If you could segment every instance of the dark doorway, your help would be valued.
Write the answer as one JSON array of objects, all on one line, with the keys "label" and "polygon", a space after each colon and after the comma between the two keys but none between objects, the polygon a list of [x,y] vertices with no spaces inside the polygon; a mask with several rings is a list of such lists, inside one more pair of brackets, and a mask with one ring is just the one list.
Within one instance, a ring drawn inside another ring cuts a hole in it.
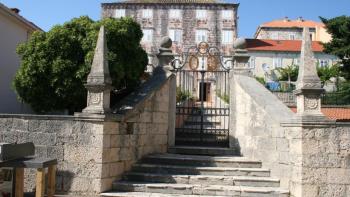
[{"label": "dark doorway", "polygon": [[200,82],[199,93],[199,97],[198,95],[199,101],[209,102],[210,100],[210,86],[211,84],[206,82],[202,83],[204,82]]}]

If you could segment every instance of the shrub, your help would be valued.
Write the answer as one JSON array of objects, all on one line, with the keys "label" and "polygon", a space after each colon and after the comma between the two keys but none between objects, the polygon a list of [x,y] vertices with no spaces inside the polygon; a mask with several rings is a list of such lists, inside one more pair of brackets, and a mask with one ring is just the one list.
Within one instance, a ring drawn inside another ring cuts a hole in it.
[{"label": "shrub", "polygon": [[13,85],[20,99],[29,104],[36,112],[41,113],[57,110],[69,109],[70,112],[79,111],[85,107],[87,90],[85,89],[84,85],[90,70],[97,40],[98,32],[101,25],[105,25],[106,31],[107,43],[109,51],[108,56],[109,65],[113,86],[117,89],[130,89],[136,87],[147,63],[147,55],[139,44],[142,37],[142,32],[140,26],[130,18],[116,19],[105,19],[96,22],[87,17],[83,16],[72,20],[62,25],[57,25],[47,32],[35,32],[31,37],[28,42],[18,46],[17,52],[21,57],[22,61],[20,69],[17,72],[14,80]]}]

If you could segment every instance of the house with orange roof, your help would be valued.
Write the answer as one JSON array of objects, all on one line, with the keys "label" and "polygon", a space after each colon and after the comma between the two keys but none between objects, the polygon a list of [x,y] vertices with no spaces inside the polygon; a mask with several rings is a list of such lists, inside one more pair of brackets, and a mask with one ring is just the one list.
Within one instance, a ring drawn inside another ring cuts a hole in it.
[{"label": "house with orange roof", "polygon": [[11,9],[0,3],[0,60],[0,99],[1,97],[0,113],[22,113],[31,112],[30,108],[18,100],[16,94],[11,85],[16,72],[20,65],[20,57],[17,55],[16,50],[18,44],[25,42],[30,38],[31,34],[35,31],[42,31],[39,27],[23,17],[19,14],[20,10],[15,8]]},{"label": "house with orange roof", "polygon": [[327,31],[323,23],[309,20],[305,20],[301,17],[295,20],[291,20],[287,17],[283,18],[285,19],[279,20],[275,20],[270,22],[264,23],[259,26],[255,34],[255,39],[262,39],[285,40],[302,40],[302,32],[304,27],[309,27],[312,35],[312,41],[329,42],[331,39],[331,35]]},{"label": "house with orange roof", "polygon": [[[264,77],[268,81],[273,81],[277,79],[277,74],[279,74],[274,71],[278,68],[282,67],[286,67],[292,65],[298,66],[300,62],[301,40],[281,40],[259,39],[247,39],[247,49],[251,57],[249,63],[253,73],[255,76]],[[317,41],[313,41],[312,45],[314,53],[315,58],[317,61],[319,66],[330,66],[335,64],[339,62],[338,57],[333,55],[327,54],[323,52],[323,47],[321,43]]]},{"label": "house with orange roof", "polygon": [[328,42],[332,37],[327,33],[323,23],[307,20],[300,18],[293,20],[286,18],[282,20],[277,20],[265,23],[259,26],[254,39],[247,39],[247,49],[251,57],[250,60],[250,66],[254,75],[260,77],[264,77],[266,81],[276,81],[278,76],[277,68],[293,65],[298,66],[300,63],[300,57],[303,27],[311,28],[309,29],[312,34],[312,38],[313,42],[312,45],[315,58],[319,66],[330,66],[339,62],[338,57],[323,52],[323,47],[322,42]]}]

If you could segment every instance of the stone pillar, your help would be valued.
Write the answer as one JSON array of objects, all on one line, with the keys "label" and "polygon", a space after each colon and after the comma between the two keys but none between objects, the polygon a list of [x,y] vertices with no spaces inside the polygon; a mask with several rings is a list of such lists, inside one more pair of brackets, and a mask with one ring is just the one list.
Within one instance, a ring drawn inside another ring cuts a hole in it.
[{"label": "stone pillar", "polygon": [[316,64],[313,53],[312,46],[311,35],[308,28],[304,28],[303,35],[302,47],[301,52],[301,63],[299,69],[299,73],[295,92],[294,92],[297,97],[297,112],[298,118],[308,121],[322,120],[326,119],[321,110],[321,94],[324,93],[324,89],[322,88],[320,79],[317,73]]},{"label": "stone pillar", "polygon": [[[153,77],[165,77],[167,78],[174,74],[170,71],[174,69],[170,64],[174,59],[174,54],[173,54],[171,49],[172,45],[172,41],[169,37],[165,36],[167,37],[163,37],[160,44],[159,53],[157,54],[158,64],[153,73]],[[168,128],[168,147],[175,146],[175,132],[176,110],[176,78],[174,77],[170,79],[169,84],[169,108],[168,121],[169,119]]]},{"label": "stone pillar", "polygon": [[174,59],[175,56],[174,55],[171,49],[172,45],[172,41],[169,37],[165,36],[167,37],[163,37],[160,43],[159,53],[157,54],[158,62],[158,66],[155,68],[154,73],[155,74],[165,73],[169,74],[169,72],[173,69],[171,65],[170,64]]},{"label": "stone pillar", "polygon": [[106,40],[105,30],[104,26],[101,26],[99,33],[95,51],[93,62],[91,68],[90,74],[88,76],[86,87],[88,91],[87,103],[87,107],[83,111],[84,114],[105,114],[110,112],[110,92],[112,89],[112,81],[110,76],[107,57],[108,51]]},{"label": "stone pillar", "polygon": [[234,57],[233,55],[234,64],[233,68],[234,74],[238,74],[250,76],[252,75],[249,66],[248,62],[250,58],[250,57],[246,48],[246,40],[243,38],[239,38],[235,41],[234,46]]}]

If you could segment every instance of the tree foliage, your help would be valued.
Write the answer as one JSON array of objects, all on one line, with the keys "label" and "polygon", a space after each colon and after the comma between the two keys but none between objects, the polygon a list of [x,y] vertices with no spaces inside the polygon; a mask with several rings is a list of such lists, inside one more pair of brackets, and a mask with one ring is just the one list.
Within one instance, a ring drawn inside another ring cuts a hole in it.
[{"label": "tree foliage", "polygon": [[342,70],[346,79],[350,79],[350,17],[348,16],[340,16],[330,19],[328,19],[320,17],[322,21],[326,26],[327,32],[331,34],[332,36],[332,40],[328,43],[324,43],[325,52],[328,53],[338,56],[342,61],[343,66]]},{"label": "tree foliage", "polygon": [[334,77],[336,78],[341,76],[341,73],[339,64],[334,64],[336,65],[320,66],[318,64],[317,68],[318,76],[319,76],[322,83],[324,83]]},{"label": "tree foliage", "polygon": [[42,113],[57,110],[69,109],[71,111],[78,111],[85,107],[87,91],[84,86],[91,67],[99,29],[101,25],[105,25],[108,49],[109,49],[108,58],[113,85],[116,89],[127,88],[133,88],[137,85],[147,63],[147,55],[140,45],[142,34],[140,26],[130,18],[116,19],[105,19],[96,22],[85,16],[72,20],[62,25],[57,25],[47,32],[34,32],[28,42],[18,46],[17,52],[21,57],[22,61],[20,69],[17,72],[14,80],[13,85],[20,99],[29,104],[37,113]]},{"label": "tree foliage", "polygon": [[289,65],[285,67],[281,67],[276,69],[280,76],[279,76],[278,80],[281,81],[296,81],[298,76],[299,67],[298,66],[293,64],[294,65]]}]

